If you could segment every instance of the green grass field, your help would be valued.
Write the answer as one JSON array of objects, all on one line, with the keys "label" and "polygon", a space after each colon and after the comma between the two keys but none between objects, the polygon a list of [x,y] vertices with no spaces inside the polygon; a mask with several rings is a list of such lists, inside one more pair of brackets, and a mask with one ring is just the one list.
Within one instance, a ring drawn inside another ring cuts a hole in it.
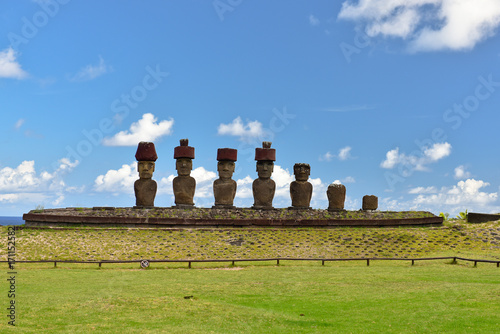
[{"label": "green grass field", "polygon": [[[8,269],[5,263],[2,298],[4,313],[0,326],[0,333],[85,333],[90,332],[113,333],[497,333],[500,326],[500,269],[490,263],[479,263],[475,268],[472,263],[461,261],[453,265],[450,260],[417,261],[413,267],[410,261],[372,261],[368,267],[366,261],[350,262],[331,262],[281,261],[278,267],[275,262],[237,262],[235,268],[226,263],[194,263],[191,270],[184,264],[152,263],[149,269],[139,269],[138,263],[120,264],[104,264],[101,269],[95,264],[68,264],[59,262],[56,269],[52,263],[16,264],[16,328],[8,327]],[[91,260],[156,258],[185,259],[273,257],[374,257],[393,256],[405,258],[448,255],[493,260],[500,259],[500,226],[499,222],[479,225],[460,224],[438,228],[388,229],[366,229],[214,230],[100,230],[80,229],[58,230],[24,230],[16,232],[16,260],[58,259]],[[6,244],[0,251],[0,258],[7,259]],[[1,227],[0,232],[7,236],[7,228]]]},{"label": "green grass field", "polygon": [[248,263],[235,267],[196,264],[195,268],[189,269],[155,264],[155,269],[129,269],[131,265],[110,265],[98,270],[95,265],[60,265],[55,270],[45,264],[25,265],[17,273],[17,328],[8,328],[5,318],[0,325],[0,332],[47,333],[83,333],[95,331],[105,333],[377,333],[497,333],[500,326],[500,269],[491,264],[480,264],[475,268],[468,263],[451,264],[447,261],[418,262],[414,267],[405,262],[374,261],[368,268],[364,262],[328,263],[324,266],[309,262],[286,262],[279,266],[269,263]]}]

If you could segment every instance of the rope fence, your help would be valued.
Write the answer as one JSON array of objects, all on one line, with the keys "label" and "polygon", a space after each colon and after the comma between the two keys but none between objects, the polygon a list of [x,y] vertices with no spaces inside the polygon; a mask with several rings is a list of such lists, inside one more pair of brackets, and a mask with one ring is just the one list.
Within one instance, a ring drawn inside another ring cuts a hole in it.
[{"label": "rope fence", "polygon": [[443,260],[453,260],[452,263],[456,264],[458,260],[469,262],[474,262],[474,267],[476,267],[478,263],[491,263],[496,264],[496,267],[500,267],[500,260],[471,259],[459,257],[453,257],[448,257],[409,258],[325,258],[275,258],[253,259],[218,259],[196,260],[147,260],[143,259],[139,260],[101,260],[91,261],[69,260],[22,260],[13,262],[6,260],[0,261],[8,264],[15,263],[54,263],[54,267],[57,267],[57,263],[90,264],[97,264],[101,268],[103,264],[139,263],[143,267],[149,266],[149,263],[188,263],[188,268],[192,268],[192,263],[219,263],[230,262],[234,266],[236,262],[275,262],[279,266],[281,261],[321,261],[321,264],[324,266],[326,262],[347,261],[366,261],[367,266],[369,266],[371,261],[411,261],[411,265],[414,265],[416,261]]}]

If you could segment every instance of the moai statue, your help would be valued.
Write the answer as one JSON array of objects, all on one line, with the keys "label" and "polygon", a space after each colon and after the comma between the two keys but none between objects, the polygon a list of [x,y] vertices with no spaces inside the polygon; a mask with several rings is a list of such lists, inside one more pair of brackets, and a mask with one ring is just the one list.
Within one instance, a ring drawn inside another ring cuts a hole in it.
[{"label": "moai statue", "polygon": [[270,178],[273,172],[275,157],[275,149],[270,148],[271,146],[271,142],[263,142],[263,148],[256,148],[255,153],[255,159],[257,162],[257,166],[256,170],[259,178],[254,180],[252,188],[253,190],[254,204],[252,208],[257,209],[273,209],[272,203],[275,192],[275,182]]},{"label": "moai statue", "polygon": [[342,211],[344,210],[344,206],[346,195],[346,187],[341,184],[333,183],[328,186],[327,193],[329,204],[328,210],[331,211]]},{"label": "moai statue", "polygon": [[192,168],[192,159],[194,159],[194,147],[188,146],[188,139],[180,139],[180,146],[175,147],[174,152],[174,159],[176,159],[176,168],[178,176],[173,179],[173,189],[176,207],[180,208],[185,207],[193,207],[194,205],[193,199],[195,192],[196,184],[196,180],[192,177],[190,175]]},{"label": "moai statue", "polygon": [[366,195],[363,197],[362,204],[362,210],[369,211],[373,211],[377,210],[378,206],[378,197],[373,195]]},{"label": "moai statue", "polygon": [[292,204],[292,208],[301,209],[310,209],[310,202],[312,194],[313,188],[312,184],[308,180],[310,173],[310,165],[305,163],[296,163],[294,166],[295,181],[291,182],[290,187],[290,192]]},{"label": "moai statue", "polygon": [[232,176],[235,170],[235,162],[237,159],[237,150],[229,148],[219,148],[217,152],[217,158],[218,162],[217,167],[219,178],[214,181],[213,185],[213,189],[215,200],[214,208],[234,208],[233,203],[235,197],[237,186],[236,181],[232,180]]},{"label": "moai statue", "polygon": [[155,162],[158,158],[155,149],[154,143],[150,142],[139,142],[135,157],[138,162],[139,179],[134,182],[134,189],[136,200],[136,208],[143,208],[154,207],[154,201],[157,190],[157,185],[156,181],[152,180],[153,173],[155,169]]}]

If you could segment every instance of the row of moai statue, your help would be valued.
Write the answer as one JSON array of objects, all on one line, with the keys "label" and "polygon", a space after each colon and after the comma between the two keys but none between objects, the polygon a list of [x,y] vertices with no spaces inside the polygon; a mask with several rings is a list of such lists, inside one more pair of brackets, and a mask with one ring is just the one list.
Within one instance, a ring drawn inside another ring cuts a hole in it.
[{"label": "row of moai statue", "polygon": [[[276,185],[271,178],[276,158],[276,151],[271,146],[271,142],[263,142],[262,148],[255,148],[256,171],[259,177],[253,181],[252,187],[254,202],[252,209],[273,209],[272,201],[274,197]],[[194,208],[193,200],[196,187],[196,180],[190,175],[192,168],[192,161],[195,157],[194,148],[189,145],[188,139],[182,139],[179,146],[174,148],[174,158],[176,162],[176,169],[178,174],[173,180],[173,191],[175,199],[175,208]],[[139,178],[134,184],[134,189],[136,200],[136,208],[153,208],[157,189],[157,183],[152,178],[157,158],[154,142],[140,142],[135,156],[138,163]],[[215,199],[214,208],[234,208],[233,202],[236,194],[237,184],[232,178],[237,160],[237,150],[230,148],[219,148],[217,152],[217,169],[219,178],[213,182],[213,191]],[[312,184],[308,181],[310,174],[310,165],[306,163],[295,163],[294,168],[295,181],[291,182],[290,187],[291,205],[290,209],[309,209],[313,190]],[[328,186],[327,194],[329,204],[328,211],[343,211],[346,194],[346,189],[344,185],[335,183]],[[363,196],[362,210],[378,210],[378,197],[371,195]]]}]

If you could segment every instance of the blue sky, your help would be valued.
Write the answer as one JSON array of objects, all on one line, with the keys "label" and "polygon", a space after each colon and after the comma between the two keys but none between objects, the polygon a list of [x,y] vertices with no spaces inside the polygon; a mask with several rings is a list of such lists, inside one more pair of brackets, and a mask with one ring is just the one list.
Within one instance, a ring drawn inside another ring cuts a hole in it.
[{"label": "blue sky", "polygon": [[236,206],[252,206],[251,181],[256,178],[254,150],[264,140],[272,141],[278,155],[273,177],[277,184],[274,207],[289,207],[289,184],[293,179],[293,163],[309,163],[314,191],[312,207],[327,208],[326,186],[336,181],[347,185],[346,209],[360,209],[363,195],[378,195],[380,210],[426,210],[456,214],[460,211],[500,212],[500,156],[495,148],[499,142],[500,74],[500,4],[497,0],[327,1],[250,1],[244,0],[188,1],[105,1],[53,0],[23,1],[2,1],[0,11],[0,106],[2,118],[0,136],[0,215],[18,215],[42,205],[46,208],[78,206],[134,206],[133,183],[138,177],[134,156],[139,140],[154,141],[158,155],[154,177],[158,184],[156,206],[172,206],[173,200],[171,181],[176,174],[173,151],[181,138],[188,138],[196,153],[192,174],[198,182],[195,198],[196,206],[213,206],[212,184],[216,175],[216,148],[229,147],[238,149]]}]

